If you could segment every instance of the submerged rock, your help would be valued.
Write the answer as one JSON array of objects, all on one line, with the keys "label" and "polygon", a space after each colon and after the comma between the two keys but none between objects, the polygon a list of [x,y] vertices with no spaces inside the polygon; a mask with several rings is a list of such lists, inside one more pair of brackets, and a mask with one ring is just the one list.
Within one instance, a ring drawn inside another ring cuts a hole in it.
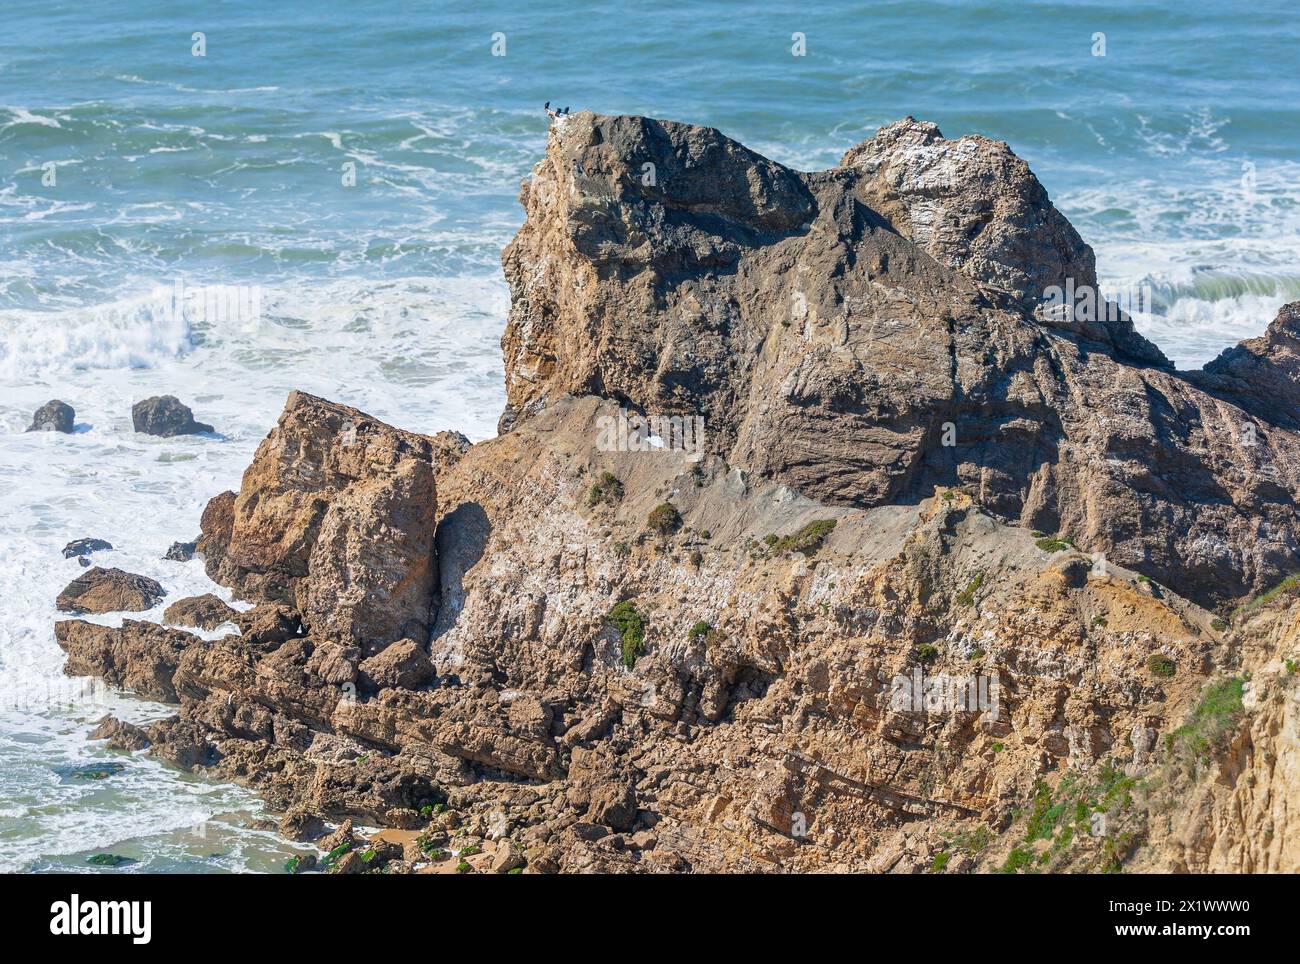
[{"label": "submerged rock", "polygon": [[95,866],[108,867],[112,868],[136,862],[133,859],[122,855],[107,853],[97,853],[87,858],[86,863]]},{"label": "submerged rock", "polygon": [[31,424],[26,431],[52,431],[64,433],[72,433],[74,429],[75,411],[72,406],[58,400],[51,400],[36,410]]},{"label": "submerged rock", "polygon": [[100,614],[111,612],[148,610],[158,603],[167,593],[155,580],[116,568],[95,567],[74,579],[56,598],[56,608],[63,612]]},{"label": "submerged rock", "polygon": [[137,402],[132,407],[132,419],[134,430],[139,433],[165,437],[170,437],[189,434],[206,434],[214,432],[213,426],[195,421],[191,409],[173,395],[151,397]]}]

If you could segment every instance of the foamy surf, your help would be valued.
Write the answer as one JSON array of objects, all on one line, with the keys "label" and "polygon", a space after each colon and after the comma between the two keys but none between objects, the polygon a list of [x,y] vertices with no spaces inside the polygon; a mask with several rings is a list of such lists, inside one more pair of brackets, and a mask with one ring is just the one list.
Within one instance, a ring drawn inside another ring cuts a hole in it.
[{"label": "foamy surf", "polygon": [[[175,314],[175,285],[151,284],[102,305],[49,311],[8,309],[0,318],[9,331],[0,361],[0,537],[8,549],[0,561],[0,710],[0,767],[10,816],[0,830],[0,870],[83,870],[91,852],[111,851],[133,859],[120,870],[277,870],[297,849],[258,827],[263,805],[237,786],[213,786],[139,755],[123,756],[85,740],[106,712],[137,723],[162,718],[174,710],[62,674],[63,655],[53,639],[54,597],[81,570],[76,561],[62,559],[61,548],[72,539],[93,535],[115,546],[92,561],[156,578],[169,592],[158,608],[129,617],[160,621],[166,604],[209,591],[230,600],[229,591],[208,581],[200,561],[177,563],[161,558],[172,541],[193,539],[206,501],[238,481],[293,387],[339,399],[403,427],[432,432],[453,427],[478,439],[492,435],[505,398],[498,342],[508,304],[503,281],[487,275],[446,279],[426,277],[369,282],[348,278],[264,287],[257,318],[221,318]],[[161,439],[133,432],[129,407],[140,397],[179,394],[220,436]],[[24,432],[32,411],[53,396],[75,405],[77,429],[71,436]],[[68,779],[67,769],[96,763],[122,763],[126,769],[97,782]],[[120,625],[118,614],[89,619]]]}]

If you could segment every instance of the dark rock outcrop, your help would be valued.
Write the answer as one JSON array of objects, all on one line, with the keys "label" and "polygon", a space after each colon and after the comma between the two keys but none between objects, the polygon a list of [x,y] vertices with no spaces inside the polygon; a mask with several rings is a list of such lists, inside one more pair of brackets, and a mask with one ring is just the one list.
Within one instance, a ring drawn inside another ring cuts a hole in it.
[{"label": "dark rock outcrop", "polygon": [[62,590],[56,600],[56,608],[63,612],[96,614],[125,611],[136,612],[150,609],[165,597],[167,591],[155,580],[116,568],[95,567],[81,574]]},{"label": "dark rock outcrop", "polygon": [[208,434],[214,432],[213,426],[195,420],[191,409],[173,395],[151,397],[137,402],[132,407],[132,419],[134,430],[139,433],[165,437],[193,434]]},{"label": "dark rock outcrop", "polygon": [[58,400],[51,400],[40,407],[34,414],[32,422],[27,431],[52,431],[64,433],[72,433],[74,429],[75,411],[72,406]]},{"label": "dark rock outcrop", "polygon": [[164,560],[184,562],[193,558],[197,545],[197,541],[191,542],[181,542],[177,541],[172,543],[164,556]]},{"label": "dark rock outcrop", "polygon": [[82,538],[70,542],[62,549],[63,558],[84,558],[96,552],[113,550],[113,546],[107,541],[95,538]]}]

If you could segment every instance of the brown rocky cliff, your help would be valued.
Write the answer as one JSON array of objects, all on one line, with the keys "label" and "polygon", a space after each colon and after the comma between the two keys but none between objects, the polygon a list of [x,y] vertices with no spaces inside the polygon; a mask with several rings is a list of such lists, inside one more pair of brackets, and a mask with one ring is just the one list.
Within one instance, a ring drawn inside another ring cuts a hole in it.
[{"label": "brown rocky cliff", "polygon": [[[240,485],[204,511],[201,546],[210,575],[258,606],[238,617],[241,634],[214,641],[129,621],[119,629],[61,622],[69,672],[91,672],[180,704],[176,718],[151,728],[152,753],[258,787],[276,808],[408,827],[445,799],[472,837],[493,834],[526,852],[529,870],[925,870],[951,832],[1003,834],[1040,784],[1113,769],[1148,772],[1207,684],[1239,668],[1251,636],[1205,609],[1274,581],[1297,562],[1299,449],[1290,423],[1215,367],[1193,378],[1174,373],[1124,322],[1048,324],[1031,306],[1036,286],[1091,267],[1091,254],[1007,147],[978,137],[951,141],[912,120],[882,131],[830,172],[794,173],[703,127],[583,114],[556,123],[547,154],[522,194],[527,220],[503,257],[514,300],[504,340],[509,404],[500,437],[477,444],[404,432],[348,407],[294,392]],[[609,451],[599,425],[628,409],[706,417],[706,450]],[[898,704],[896,684],[919,672],[933,680],[998,679],[997,709]],[[1263,818],[1222,816],[1189,837],[1235,855]],[[1238,360],[1292,380],[1286,336],[1273,331]],[[1290,814],[1272,804],[1247,807],[1294,837]],[[1224,858],[1273,867],[1292,862],[1290,844],[1261,856]],[[1245,714],[1242,726],[1287,727],[1295,712],[1282,703],[1276,720]],[[942,187],[926,202],[924,184],[938,170]],[[1234,807],[1232,795],[1205,804],[1217,814]],[[1293,785],[1285,768],[1269,800]],[[1152,854],[1167,854],[1151,819]],[[666,501],[669,525],[649,524]]]}]

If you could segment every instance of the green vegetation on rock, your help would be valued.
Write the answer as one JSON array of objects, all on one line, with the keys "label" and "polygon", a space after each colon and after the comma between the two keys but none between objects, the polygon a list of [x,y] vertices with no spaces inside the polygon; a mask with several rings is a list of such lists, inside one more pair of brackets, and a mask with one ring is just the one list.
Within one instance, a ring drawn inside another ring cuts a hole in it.
[{"label": "green vegetation on rock", "polygon": [[695,623],[688,632],[688,639],[692,644],[706,637],[712,630],[711,624],[704,620],[700,620]]},{"label": "green vegetation on rock", "polygon": [[1060,538],[1044,537],[1036,540],[1034,545],[1041,550],[1049,552],[1057,552],[1075,548],[1074,543],[1067,538]]},{"label": "green vegetation on rock", "polygon": [[794,534],[780,539],[772,545],[772,554],[779,555],[786,552],[798,552],[810,558],[819,551],[837,524],[837,520],[831,519],[811,521]]},{"label": "green vegetation on rock", "polygon": [[1230,732],[1243,709],[1244,680],[1237,677],[1230,677],[1209,684],[1203,692],[1201,699],[1188,721],[1166,737],[1166,747],[1174,759],[1183,763],[1206,762],[1225,736]]},{"label": "green vegetation on rock", "polygon": [[619,630],[621,638],[621,652],[624,665],[630,669],[644,650],[645,618],[636,610],[632,601],[624,601],[615,605],[607,616],[605,620]]},{"label": "green vegetation on rock", "polygon": [[1147,661],[1147,668],[1153,675],[1163,678],[1172,678],[1176,673],[1176,665],[1173,660],[1166,656],[1158,654],[1152,654]]},{"label": "green vegetation on rock", "polygon": [[966,587],[957,597],[957,601],[960,605],[967,606],[973,606],[975,595],[981,587],[984,579],[984,572],[979,570],[970,581]]},{"label": "green vegetation on rock", "polygon": [[1277,585],[1253,598],[1238,608],[1237,613],[1248,613],[1264,606],[1282,594],[1294,589],[1300,589],[1300,572],[1285,578]]}]

